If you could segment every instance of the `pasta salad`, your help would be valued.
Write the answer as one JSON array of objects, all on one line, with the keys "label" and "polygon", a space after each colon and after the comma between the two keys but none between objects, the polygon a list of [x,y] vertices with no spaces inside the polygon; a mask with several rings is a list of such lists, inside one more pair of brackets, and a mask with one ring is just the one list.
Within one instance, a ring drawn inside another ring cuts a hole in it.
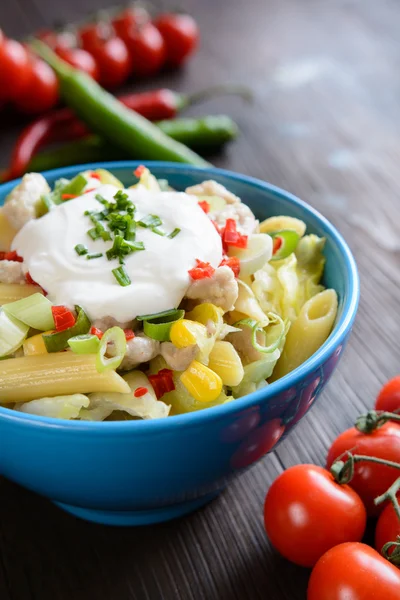
[{"label": "pasta salad", "polygon": [[134,171],[135,181],[128,189],[107,170],[84,171],[71,180],[59,179],[51,189],[42,175],[29,172],[8,196],[0,213],[0,404],[16,411],[49,417],[92,421],[160,418],[216,406],[244,396],[287,374],[311,356],[329,336],[337,314],[337,293],[320,285],[324,267],[324,239],[306,232],[305,222],[288,216],[273,216],[260,223],[246,204],[219,183],[209,180],[180,192],[171,188],[166,180],[158,180],[143,165]]}]

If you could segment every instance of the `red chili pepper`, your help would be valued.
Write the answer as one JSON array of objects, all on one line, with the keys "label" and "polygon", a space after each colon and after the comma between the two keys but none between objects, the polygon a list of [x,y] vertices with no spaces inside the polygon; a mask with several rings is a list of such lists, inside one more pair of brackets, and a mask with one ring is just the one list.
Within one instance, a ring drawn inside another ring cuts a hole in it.
[{"label": "red chili pepper", "polygon": [[283,243],[283,241],[281,237],[277,236],[275,236],[273,240],[273,255],[276,254],[281,247]]},{"label": "red chili pepper", "polygon": [[132,329],[126,329],[124,330],[126,341],[130,341],[130,340],[134,339],[135,335],[135,334]]},{"label": "red chili pepper", "polygon": [[8,252],[0,252],[0,260],[4,260],[16,262],[23,262],[23,258],[18,255],[16,251],[10,251]]},{"label": "red chili pepper", "polygon": [[147,168],[143,165],[140,165],[135,169],[134,174],[137,178],[140,178],[143,174],[146,169]]},{"label": "red chili pepper", "polygon": [[52,312],[55,324],[56,331],[63,331],[70,328],[74,325],[76,320],[72,312],[64,306],[52,306]]},{"label": "red chili pepper", "polygon": [[96,179],[100,181],[100,176],[99,174],[94,172],[95,171],[91,171],[90,174],[90,176],[92,179]]},{"label": "red chili pepper", "polygon": [[210,205],[207,201],[203,200],[198,202],[199,205],[206,214],[210,212]]},{"label": "red chili pepper", "polygon": [[231,246],[242,248],[247,248],[248,236],[242,234],[237,231],[237,227],[235,219],[227,219],[224,229],[221,233],[224,250]]},{"label": "red chili pepper", "polygon": [[84,193],[86,194],[95,190],[97,189],[94,187],[92,188],[87,189]]},{"label": "red chili pepper", "polygon": [[219,266],[227,266],[231,268],[236,278],[239,277],[240,271],[240,259],[237,257],[225,257],[221,262]]},{"label": "red chili pepper", "polygon": [[139,387],[135,390],[134,395],[137,398],[144,396],[147,392],[148,394],[148,389],[145,387]]},{"label": "red chili pepper", "polygon": [[158,400],[166,393],[175,390],[175,386],[173,380],[173,371],[168,369],[161,369],[157,374],[148,376],[150,382],[153,387]]},{"label": "red chili pepper", "polygon": [[211,264],[207,262],[203,262],[196,258],[196,267],[192,268],[188,272],[190,276],[193,280],[198,280],[211,277],[214,274],[215,270],[211,265]]},{"label": "red chili pepper", "polygon": [[90,330],[90,334],[97,336],[97,337],[101,340],[104,334],[103,333],[100,329],[97,328],[92,326]]},{"label": "red chili pepper", "polygon": [[73,199],[79,197],[75,194],[71,194],[65,193],[63,194],[61,194],[61,196],[62,200],[66,200]]}]

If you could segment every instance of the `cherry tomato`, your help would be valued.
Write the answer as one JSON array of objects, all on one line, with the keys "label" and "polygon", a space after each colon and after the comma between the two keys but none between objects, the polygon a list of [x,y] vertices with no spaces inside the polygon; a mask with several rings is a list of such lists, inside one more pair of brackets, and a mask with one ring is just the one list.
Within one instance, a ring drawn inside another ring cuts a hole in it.
[{"label": "cherry tomato", "polygon": [[[393,461],[400,462],[400,426],[394,423],[389,422],[370,434],[361,433],[356,428],[351,428],[342,433],[333,443],[328,453],[327,460],[327,466],[329,469],[335,459],[347,451],[351,451],[354,454],[364,455]],[[355,473],[350,485],[361,497],[366,507],[368,516],[379,515],[385,505],[375,506],[374,499],[385,492],[398,477],[399,471],[394,468],[366,462],[362,462],[355,465]]]},{"label": "cherry tomato", "polygon": [[400,572],[386,560],[381,557],[375,550],[364,544],[358,543],[344,543],[329,550],[318,562],[313,569],[309,582],[307,594],[307,600],[400,600]]},{"label": "cherry tomato", "polygon": [[273,419],[253,430],[245,438],[231,458],[231,464],[234,469],[241,469],[247,467],[254,463],[265,455],[274,448],[284,433],[285,428],[280,419]]},{"label": "cherry tomato", "polygon": [[41,59],[33,57],[31,61],[31,74],[24,93],[15,103],[18,109],[26,113],[31,114],[39,113],[47,111],[54,107],[58,103],[59,97],[59,89],[57,77],[51,67]]},{"label": "cherry tomato", "polygon": [[67,49],[59,48],[56,53],[64,60],[76,68],[85,72],[93,78],[93,79],[98,80],[99,78],[99,69],[95,59],[90,53],[85,50],[78,48],[71,48]]},{"label": "cherry tomato", "polygon": [[400,411],[400,376],[396,376],[390,380],[383,386],[378,395],[375,406],[376,410],[382,410],[390,412]]},{"label": "cherry tomato", "polygon": [[36,34],[36,37],[45,43],[50,47],[55,50],[62,49],[68,49],[76,47],[76,38],[75,34],[71,31],[60,31],[58,32],[50,30],[45,29],[40,31]]},{"label": "cherry tomato", "polygon": [[78,37],[80,44],[82,48],[89,52],[94,48],[101,44],[106,40],[113,36],[113,32],[112,28],[107,22],[101,21],[102,22],[91,23],[82,27],[78,32]]},{"label": "cherry tomato", "polygon": [[266,532],[273,546],[287,559],[299,565],[307,567],[313,566],[326,551],[338,544],[351,541],[361,541],[366,525],[366,511],[361,499],[349,486],[337,484],[331,474],[322,467],[304,464],[292,467],[283,472],[274,482],[268,491],[264,506],[264,522]]},{"label": "cherry tomato", "polygon": [[31,64],[28,52],[23,45],[16,41],[11,39],[4,39],[0,47],[0,98],[5,99],[16,100],[20,98],[24,92],[31,74]]},{"label": "cherry tomato", "polygon": [[160,33],[154,25],[150,22],[138,27],[132,26],[126,32],[121,34],[122,39],[125,41],[131,57],[133,65],[133,73],[140,76],[148,76],[157,72],[165,62],[165,47],[163,39]]},{"label": "cherry tomato", "polygon": [[150,21],[150,16],[147,10],[142,7],[138,6],[128,8],[119,14],[112,22],[114,29],[118,36],[123,37],[128,34],[131,28],[135,28],[141,26]]},{"label": "cherry tomato", "polygon": [[190,15],[184,14],[165,14],[158,17],[155,22],[156,27],[160,32],[164,40],[166,48],[167,60],[168,64],[172,66],[179,66],[186,60],[188,56],[194,52],[198,44],[199,38],[199,32],[198,27],[195,21]]},{"label": "cherry tomato", "polygon": [[112,37],[102,43],[93,46],[91,52],[97,63],[99,68],[100,79],[99,80],[102,85],[108,88],[113,88],[122,84],[127,78],[131,71],[131,59],[126,45],[122,39],[118,37]]},{"label": "cherry tomato", "polygon": [[[379,553],[387,542],[393,542],[397,541],[397,537],[400,536],[400,521],[395,511],[392,503],[389,503],[382,512],[377,523],[375,533],[375,542],[374,546]],[[388,552],[391,554],[394,548],[393,548]],[[400,565],[398,565],[399,569]]]}]

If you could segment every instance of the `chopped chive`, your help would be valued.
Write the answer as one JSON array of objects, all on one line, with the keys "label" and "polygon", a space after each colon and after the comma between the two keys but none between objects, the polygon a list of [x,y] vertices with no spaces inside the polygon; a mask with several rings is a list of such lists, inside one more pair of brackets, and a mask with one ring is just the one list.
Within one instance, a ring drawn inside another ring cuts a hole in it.
[{"label": "chopped chive", "polygon": [[88,253],[88,251],[87,247],[82,244],[77,244],[74,249],[75,249],[76,253],[80,256],[84,255]]},{"label": "chopped chive", "polygon": [[112,270],[112,272],[114,276],[119,284],[120,285],[124,287],[130,285],[131,281],[124,267],[125,266],[121,266],[117,268]]},{"label": "chopped chive", "polygon": [[153,226],[152,231],[158,235],[163,236],[167,235],[166,234],[165,232],[161,230],[156,227],[154,227]]},{"label": "chopped chive", "polygon": [[148,216],[144,217],[138,221],[139,225],[145,228],[151,228],[160,226],[162,223],[161,218],[156,215],[146,215]]},{"label": "chopped chive", "polygon": [[171,239],[172,239],[178,235],[180,233],[181,229],[179,228],[175,228],[167,237]]},{"label": "chopped chive", "polygon": [[107,230],[103,229],[100,233],[101,238],[102,236],[103,241],[110,241],[112,239],[111,235]]},{"label": "chopped chive", "polygon": [[100,236],[101,237],[99,232],[98,232],[96,228],[93,228],[89,230],[88,229],[87,233],[93,240],[97,240]]},{"label": "chopped chive", "polygon": [[102,204],[106,206],[109,206],[109,202],[100,194],[96,194],[95,197],[96,200]]},{"label": "chopped chive", "polygon": [[94,253],[92,254],[87,254],[86,258],[89,260],[99,258],[103,256],[103,253]]}]

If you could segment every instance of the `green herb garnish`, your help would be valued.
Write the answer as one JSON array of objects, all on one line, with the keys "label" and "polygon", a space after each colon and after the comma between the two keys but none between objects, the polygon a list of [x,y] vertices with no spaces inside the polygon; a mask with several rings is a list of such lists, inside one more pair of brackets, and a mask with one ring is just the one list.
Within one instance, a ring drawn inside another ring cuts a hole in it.
[{"label": "green herb garnish", "polygon": [[172,239],[178,235],[180,233],[181,229],[179,228],[175,228],[167,237],[171,239]]},{"label": "green herb garnish", "polygon": [[124,287],[130,285],[131,281],[124,267],[125,266],[121,266],[117,268],[112,270],[112,272],[116,279],[119,284],[120,285]]},{"label": "green herb garnish", "polygon": [[77,244],[74,249],[79,256],[85,255],[89,252],[88,251],[87,247],[82,244]]},{"label": "green herb garnish", "polygon": [[103,256],[103,253],[93,253],[91,254],[87,254],[86,258],[89,260],[99,258]]},{"label": "green herb garnish", "polygon": [[162,225],[162,222],[160,218],[156,215],[146,215],[148,216],[144,217],[138,221],[139,225],[145,228],[153,228]]}]

